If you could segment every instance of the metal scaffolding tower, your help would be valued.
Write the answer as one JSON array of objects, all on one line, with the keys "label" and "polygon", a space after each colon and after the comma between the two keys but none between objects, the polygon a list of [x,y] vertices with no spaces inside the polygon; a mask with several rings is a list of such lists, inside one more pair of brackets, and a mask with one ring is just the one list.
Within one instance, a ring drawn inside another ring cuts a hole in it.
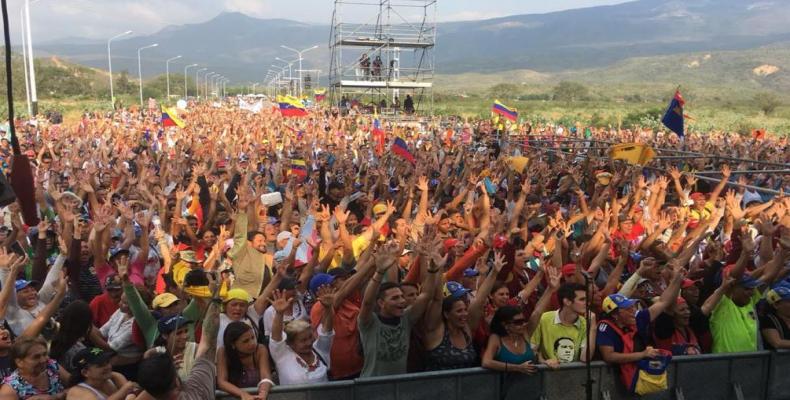
[{"label": "metal scaffolding tower", "polygon": [[[433,104],[434,48],[436,37],[436,10],[437,0],[335,0],[329,44],[331,51],[329,78],[330,99],[334,105],[341,105],[343,99],[366,106],[373,104],[380,105],[383,99],[387,106],[380,109],[382,115],[403,111],[407,95],[411,97],[416,111],[431,112]],[[366,18],[366,23],[356,22]]]}]

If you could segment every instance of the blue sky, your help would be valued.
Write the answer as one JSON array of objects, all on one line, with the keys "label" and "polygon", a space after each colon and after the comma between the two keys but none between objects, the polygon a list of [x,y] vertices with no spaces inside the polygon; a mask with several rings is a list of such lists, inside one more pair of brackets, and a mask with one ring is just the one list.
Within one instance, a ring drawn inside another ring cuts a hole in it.
[{"label": "blue sky", "polygon": [[[315,23],[329,24],[334,1],[330,0],[40,0],[31,5],[31,13],[34,42],[69,37],[103,39],[131,28],[135,34],[151,34],[167,26],[204,22],[224,11],[235,11],[262,18],[283,18]],[[540,13],[591,6],[621,3],[625,0],[438,0],[437,20],[444,21],[482,19],[515,14]],[[12,34],[19,38],[19,12],[24,0],[9,0],[9,6]]]}]

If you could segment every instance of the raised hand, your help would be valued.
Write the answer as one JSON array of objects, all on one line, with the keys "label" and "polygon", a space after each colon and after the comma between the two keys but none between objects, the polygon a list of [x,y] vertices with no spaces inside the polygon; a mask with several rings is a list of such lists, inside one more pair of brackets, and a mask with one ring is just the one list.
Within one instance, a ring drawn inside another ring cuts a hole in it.
[{"label": "raised hand", "polygon": [[0,269],[8,269],[10,268],[21,259],[23,259],[23,257],[13,252],[9,253],[5,247],[0,247]]},{"label": "raised hand", "polygon": [[675,166],[671,166],[668,171],[670,177],[674,180],[679,180],[681,176],[681,172]]},{"label": "raised hand", "polygon": [[426,176],[420,176],[418,179],[417,188],[423,192],[427,192],[429,188],[428,184],[428,180]]},{"label": "raised hand", "polygon": [[545,271],[548,278],[549,287],[554,290],[558,289],[561,283],[561,271],[557,268],[547,265],[549,264],[544,264]]},{"label": "raised hand", "polygon": [[334,303],[335,295],[336,290],[329,285],[323,285],[318,289],[317,296],[317,300],[326,308],[332,307]]},{"label": "raised hand", "polygon": [[276,313],[283,315],[289,308],[291,308],[295,298],[291,297],[290,299],[286,298],[285,291],[281,290],[275,290],[272,295],[270,302]]},{"label": "raised hand", "polygon": [[334,214],[335,218],[340,225],[343,226],[345,225],[350,215],[350,211],[344,211],[341,207],[337,206],[336,208],[335,206]]},{"label": "raised hand", "polygon": [[723,180],[727,180],[731,175],[731,169],[728,164],[724,164],[721,168],[721,172],[723,177]]},{"label": "raised hand", "polygon": [[391,267],[396,263],[399,246],[397,243],[391,241],[378,248],[374,256],[374,259],[376,264],[377,272],[384,274]]},{"label": "raised hand", "polygon": [[498,275],[507,264],[505,260],[505,255],[498,251],[494,253],[494,259],[493,266],[495,274]]}]

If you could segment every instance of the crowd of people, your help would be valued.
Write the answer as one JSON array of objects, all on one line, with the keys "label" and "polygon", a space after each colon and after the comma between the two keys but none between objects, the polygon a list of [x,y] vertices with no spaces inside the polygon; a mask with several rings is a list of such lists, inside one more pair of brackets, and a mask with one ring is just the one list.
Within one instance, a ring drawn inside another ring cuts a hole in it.
[{"label": "crowd of people", "polygon": [[[220,106],[192,102],[180,116],[186,127],[162,127],[161,114],[125,109],[108,114],[88,113],[76,124],[52,124],[45,120],[15,121],[22,148],[32,160],[40,224],[26,226],[17,203],[4,208],[0,228],[0,315],[5,323],[0,330],[0,397],[11,399],[211,399],[217,389],[244,400],[265,399],[275,386],[483,366],[508,374],[534,374],[541,364],[555,369],[567,363],[601,360],[618,366],[624,384],[634,392],[641,361],[677,356],[790,348],[789,214],[788,175],[769,173],[733,174],[753,166],[713,164],[711,159],[657,161],[654,169],[546,149],[568,149],[557,140],[570,137],[681,148],[674,134],[534,124],[514,127],[511,135],[489,120],[429,119],[421,126],[384,122],[385,139],[373,138],[373,117],[321,107],[302,118],[283,118],[275,108],[249,113],[226,101]],[[722,133],[687,134],[684,148],[712,155],[743,156],[782,163],[790,162],[786,139],[768,137],[760,140]],[[719,184],[695,179],[691,170],[720,171]],[[5,174],[11,174],[9,140],[0,141]],[[745,189],[737,183],[776,189],[780,196]],[[526,166],[513,160],[528,157]]]}]

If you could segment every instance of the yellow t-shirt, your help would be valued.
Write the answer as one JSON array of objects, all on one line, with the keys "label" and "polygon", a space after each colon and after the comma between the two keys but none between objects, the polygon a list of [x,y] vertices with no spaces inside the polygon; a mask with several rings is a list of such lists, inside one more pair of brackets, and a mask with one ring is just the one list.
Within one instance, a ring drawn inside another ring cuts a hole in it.
[{"label": "yellow t-shirt", "polygon": [[568,326],[560,323],[558,311],[549,311],[542,314],[538,327],[534,331],[530,340],[532,346],[535,351],[540,353],[543,359],[555,359],[562,363],[574,362],[579,360],[585,345],[586,319],[580,316],[574,325]]}]

